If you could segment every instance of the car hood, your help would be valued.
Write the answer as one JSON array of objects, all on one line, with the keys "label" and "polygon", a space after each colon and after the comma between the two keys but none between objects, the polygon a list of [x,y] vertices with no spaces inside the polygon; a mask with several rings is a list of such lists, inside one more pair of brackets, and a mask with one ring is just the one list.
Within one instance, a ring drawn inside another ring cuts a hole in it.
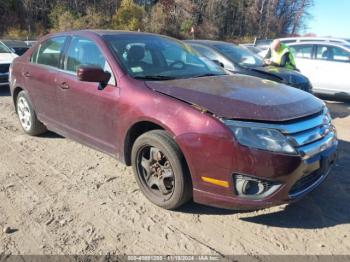
[{"label": "car hood", "polygon": [[294,70],[287,69],[279,67],[270,66],[266,66],[264,67],[260,67],[252,68],[251,70],[255,71],[261,74],[271,75],[276,77],[280,79],[284,83],[292,85],[297,85],[304,84],[309,82],[308,78],[300,73]]},{"label": "car hood", "polygon": [[291,87],[271,81],[249,76],[233,75],[206,77],[161,81],[146,81],[146,85],[153,90],[201,107],[220,117],[230,119],[238,119],[256,121],[285,121],[303,117],[320,112],[324,106],[322,101],[307,93]]},{"label": "car hood", "polygon": [[11,63],[14,59],[15,57],[16,59],[17,55],[10,53],[0,53],[0,64],[9,63]]}]

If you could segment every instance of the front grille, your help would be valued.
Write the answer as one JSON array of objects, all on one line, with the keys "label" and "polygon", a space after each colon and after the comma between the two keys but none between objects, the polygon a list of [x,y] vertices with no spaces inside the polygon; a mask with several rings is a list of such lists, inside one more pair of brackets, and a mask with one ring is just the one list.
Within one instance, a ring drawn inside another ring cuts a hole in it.
[{"label": "front grille", "polygon": [[309,188],[313,185],[320,179],[322,175],[319,169],[299,179],[293,186],[289,192],[290,195],[295,195]]},{"label": "front grille", "polygon": [[7,75],[3,76],[0,75],[0,83],[7,83],[9,80]]},{"label": "front grille", "polygon": [[8,73],[9,71],[10,64],[0,64],[0,73]]},{"label": "front grille", "polygon": [[310,157],[328,148],[333,145],[336,141],[336,132],[334,127],[331,123],[331,119],[326,108],[323,113],[319,115],[285,126],[285,130],[282,131],[289,141],[292,146],[304,157]]}]

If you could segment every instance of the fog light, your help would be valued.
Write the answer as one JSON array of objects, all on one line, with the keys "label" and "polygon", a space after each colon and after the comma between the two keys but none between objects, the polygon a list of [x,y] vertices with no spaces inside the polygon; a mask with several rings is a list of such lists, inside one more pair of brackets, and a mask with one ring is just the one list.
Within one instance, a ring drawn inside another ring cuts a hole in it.
[{"label": "fog light", "polygon": [[239,194],[250,195],[254,195],[261,194],[264,190],[264,185],[259,181],[249,180],[241,179],[237,179],[237,191],[239,191]]},{"label": "fog light", "polygon": [[251,198],[260,199],[266,197],[276,191],[280,186],[280,184],[278,183],[273,182],[265,180],[262,180],[238,174],[237,174],[235,175],[234,176],[234,182],[236,193],[238,196],[246,198]]}]

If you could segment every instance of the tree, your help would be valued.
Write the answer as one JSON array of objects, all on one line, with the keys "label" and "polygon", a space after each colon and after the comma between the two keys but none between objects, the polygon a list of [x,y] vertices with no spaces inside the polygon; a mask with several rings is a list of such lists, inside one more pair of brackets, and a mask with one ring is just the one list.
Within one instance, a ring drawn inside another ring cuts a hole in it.
[{"label": "tree", "polygon": [[8,34],[12,37],[37,36],[48,31],[57,31],[88,28],[109,28],[129,30],[144,30],[168,35],[180,38],[190,38],[189,32],[191,27],[195,27],[196,37],[201,38],[217,39],[268,38],[296,34],[304,28],[309,16],[308,11],[313,4],[313,0],[105,0],[101,1],[93,0],[0,0],[0,35]]},{"label": "tree", "polygon": [[162,5],[158,3],[154,6],[153,6],[149,13],[144,17],[143,21],[144,26],[144,30],[150,32],[154,33],[163,34],[166,32],[167,22],[166,24],[167,18],[167,17]]},{"label": "tree", "polygon": [[115,14],[112,18],[112,28],[118,29],[121,30],[129,30],[134,31],[140,29],[142,29],[142,21],[144,13],[144,9],[138,5],[134,4],[132,0],[122,0],[121,6],[117,10]]}]

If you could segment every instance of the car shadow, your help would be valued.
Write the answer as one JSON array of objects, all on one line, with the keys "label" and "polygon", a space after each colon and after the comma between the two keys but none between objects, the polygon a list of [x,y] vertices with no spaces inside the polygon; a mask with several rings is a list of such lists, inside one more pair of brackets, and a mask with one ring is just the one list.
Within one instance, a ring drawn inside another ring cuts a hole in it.
[{"label": "car shadow", "polygon": [[46,133],[39,135],[39,137],[44,138],[49,138],[56,139],[60,138],[60,139],[62,138],[63,140],[64,137],[58,134],[51,131],[47,131]]},{"label": "car shadow", "polygon": [[321,98],[326,99],[325,103],[326,101],[327,106],[329,109],[333,119],[340,118],[345,118],[349,116],[350,114],[350,99],[344,98],[337,98],[337,99],[330,97],[324,97],[324,96]]},{"label": "car shadow", "polygon": [[272,213],[264,214],[248,217],[241,218],[243,221],[265,225],[275,227],[292,228],[315,229],[335,226],[341,224],[346,224],[350,223],[350,174],[348,170],[350,170],[350,143],[346,141],[340,141],[339,148],[339,158],[331,173],[324,183],[303,199],[295,203],[286,206],[285,209]]},{"label": "car shadow", "polygon": [[10,90],[9,86],[0,86],[0,97],[11,96]]},{"label": "car shadow", "polygon": [[178,209],[173,211],[177,212],[193,214],[204,215],[231,215],[244,212],[246,211],[239,211],[227,209],[219,208],[212,207],[196,203],[192,201],[190,201],[190,202],[182,206]]}]

